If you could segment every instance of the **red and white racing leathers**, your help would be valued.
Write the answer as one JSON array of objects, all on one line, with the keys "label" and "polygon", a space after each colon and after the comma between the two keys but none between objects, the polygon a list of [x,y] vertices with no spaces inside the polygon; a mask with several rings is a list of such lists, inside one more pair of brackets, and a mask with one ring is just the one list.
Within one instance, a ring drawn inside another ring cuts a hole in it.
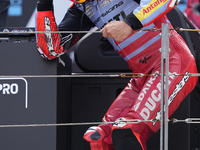
[{"label": "red and white racing leathers", "polygon": [[[117,118],[124,117],[129,120],[132,119],[136,119],[147,120],[155,118],[156,119],[160,119],[160,115],[161,87],[161,77],[160,76],[154,77],[133,78],[127,86],[116,99],[110,107],[104,117],[104,121],[108,122],[117,120]],[[141,48],[141,43],[146,43],[146,40],[151,41],[155,38],[159,38],[159,32],[154,32],[150,34],[147,33],[143,35],[121,51],[120,50],[120,54],[125,58],[130,60],[127,61],[134,72],[141,72],[146,74],[153,73],[161,73],[161,58],[159,50],[161,41],[160,39],[150,44],[146,47],[143,45],[145,47],[142,53],[137,54],[134,58],[130,56],[133,52],[131,51],[131,47],[139,49]],[[179,36],[174,30],[170,31],[170,35],[169,42],[170,40],[169,67],[169,72],[172,73],[182,74],[189,73],[195,73],[197,72],[194,59],[189,50],[187,46],[180,36]],[[187,95],[195,86],[197,81],[197,77],[177,76],[169,76],[169,117],[177,109],[179,105],[182,101]],[[151,122],[144,122],[146,123],[134,124],[131,126],[131,130],[135,133],[137,137],[144,149],[146,149],[146,140],[159,130],[160,126],[160,121],[155,124]],[[166,22],[166,18],[163,17],[154,22],[155,26],[153,27],[161,28],[161,23]],[[120,45],[121,43],[115,42]]]},{"label": "red and white racing leathers", "polygon": [[[73,4],[68,10],[63,20],[58,27],[60,31],[80,30],[80,25],[82,30],[89,30],[91,27],[96,26],[101,29],[109,22],[113,20],[123,20],[127,23],[134,29],[144,28],[141,29],[161,28],[162,23],[168,23],[172,29],[170,22],[165,15],[169,11],[176,5],[177,1],[173,0],[134,0],[95,0],[85,4],[86,9],[84,18],[80,23],[83,11],[82,5],[78,4]],[[161,84],[161,76],[151,77],[133,78],[124,89],[109,108],[103,119],[106,122],[112,122],[121,117],[128,119],[136,119],[147,120],[155,118],[160,119]],[[108,38],[108,39],[115,49],[124,59],[128,63],[131,70],[135,73],[152,74],[157,73],[161,73],[161,54],[159,50],[161,47],[161,42],[160,31],[153,32],[151,31],[144,31],[139,33],[133,33],[122,42],[118,42]],[[187,73],[197,73],[197,71],[194,58],[186,44],[176,31],[170,29],[169,48],[170,46],[169,61],[169,69],[170,73],[184,74]],[[171,115],[178,107],[182,101],[194,88],[198,79],[197,77],[181,76],[170,76],[169,81],[169,115]],[[133,124],[128,126],[132,131],[140,143],[142,149],[146,149],[146,140],[159,130],[160,126],[160,122],[153,123],[151,122],[144,122],[139,124]],[[114,128],[111,124],[107,124],[103,133],[108,137],[104,140],[104,144],[112,144],[112,142],[110,134]],[[71,45],[75,44],[79,37],[79,35],[73,35]],[[100,146],[102,150],[110,149],[104,146]],[[62,34],[63,38],[68,34]]]}]

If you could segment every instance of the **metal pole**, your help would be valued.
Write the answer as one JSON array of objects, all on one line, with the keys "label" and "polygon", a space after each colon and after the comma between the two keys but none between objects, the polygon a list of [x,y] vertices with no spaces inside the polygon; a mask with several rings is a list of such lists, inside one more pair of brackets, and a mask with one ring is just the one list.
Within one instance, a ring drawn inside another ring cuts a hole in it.
[{"label": "metal pole", "polygon": [[160,150],[168,150],[168,93],[169,89],[168,87],[169,81],[168,83],[169,71],[169,24],[166,23],[165,25],[163,22],[161,32],[161,109],[160,134]]}]

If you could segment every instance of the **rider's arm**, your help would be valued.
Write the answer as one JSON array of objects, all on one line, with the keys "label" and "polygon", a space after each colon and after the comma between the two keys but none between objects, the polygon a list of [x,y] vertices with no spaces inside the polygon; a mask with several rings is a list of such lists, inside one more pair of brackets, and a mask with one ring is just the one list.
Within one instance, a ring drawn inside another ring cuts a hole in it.
[{"label": "rider's arm", "polygon": [[175,7],[180,1],[178,0],[141,0],[139,4],[139,7],[135,9],[132,13],[127,16],[124,20],[133,30],[136,30],[148,25],[152,23],[161,16],[165,14]]},{"label": "rider's arm", "polygon": [[83,12],[79,10],[76,6],[72,5],[68,10],[64,18],[58,28],[54,18],[53,9],[53,4],[52,0],[40,0],[37,4],[37,9],[38,11],[36,17],[36,31],[40,32],[41,31],[45,31],[45,33],[38,33],[36,34],[36,38],[37,48],[41,56],[46,59],[50,59],[50,60],[58,57],[65,53],[68,49],[78,41],[84,34],[74,33],[65,33],[61,34],[57,31],[73,31],[88,30],[94,25],[85,14],[82,19],[82,16]]}]

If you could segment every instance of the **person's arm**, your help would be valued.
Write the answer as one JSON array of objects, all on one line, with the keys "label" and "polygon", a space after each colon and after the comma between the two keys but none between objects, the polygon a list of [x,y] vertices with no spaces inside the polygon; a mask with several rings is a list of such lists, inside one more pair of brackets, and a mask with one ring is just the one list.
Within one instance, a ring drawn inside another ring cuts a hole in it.
[{"label": "person's arm", "polygon": [[[63,54],[73,45],[84,35],[82,34],[73,34],[67,33],[59,34],[58,31],[77,31],[81,30],[81,26],[83,27],[82,29],[87,29],[84,27],[88,24],[84,23],[89,20],[85,19],[86,16],[84,16],[83,21],[83,23],[81,22],[82,12],[74,6],[68,9],[68,11],[65,16],[58,28],[54,18],[53,9],[53,1],[51,0],[40,0],[37,4],[37,10],[38,10],[36,18],[36,31],[40,32],[41,31],[45,31],[45,33],[38,33],[36,34],[36,38],[37,48],[40,54],[43,58],[51,60],[60,56]],[[93,24],[89,26],[91,26],[94,24],[92,23]]]},{"label": "person's arm", "polygon": [[[83,13],[82,11],[78,9],[75,3],[71,5],[71,6],[68,10],[60,24],[58,26],[59,31],[87,31],[91,29],[91,28],[95,26],[93,22],[84,14]],[[81,38],[86,34],[84,33],[74,33],[73,32],[72,37],[70,44],[68,48],[69,48],[75,44]],[[65,33],[61,33],[62,37],[64,38],[70,34]],[[65,49],[67,49],[66,45],[65,44]]]},{"label": "person's arm", "polygon": [[37,2],[37,6],[36,23],[35,29],[38,33],[36,35],[36,41],[37,49],[41,56],[46,59],[50,60],[58,57],[64,53],[65,51],[62,45],[61,44],[61,36],[57,33],[53,33],[51,32],[56,32],[58,31],[53,12],[53,0],[40,0]]},{"label": "person's arm", "polygon": [[148,25],[152,23],[161,16],[165,15],[167,13],[175,7],[181,1],[179,0],[141,0],[140,2],[140,6],[133,11],[134,12],[130,14],[124,19],[124,23],[125,22],[134,30],[140,29],[140,28]]},{"label": "person's arm", "polygon": [[122,41],[129,36],[132,32],[132,30],[137,30],[152,23],[161,16],[164,15],[176,6],[179,2],[179,0],[141,0],[140,3],[139,7],[137,8],[122,21],[113,21],[109,23],[102,29],[103,35],[105,37],[113,38],[114,40],[118,41]]}]

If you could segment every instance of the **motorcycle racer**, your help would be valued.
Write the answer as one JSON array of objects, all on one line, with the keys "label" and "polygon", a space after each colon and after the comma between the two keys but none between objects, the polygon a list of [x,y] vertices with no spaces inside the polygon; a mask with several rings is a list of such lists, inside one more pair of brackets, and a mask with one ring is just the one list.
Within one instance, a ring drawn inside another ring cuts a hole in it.
[{"label": "motorcycle racer", "polygon": [[[37,4],[36,31],[46,31],[46,33],[42,34],[38,33],[36,37],[38,50],[43,58],[51,60],[56,58],[63,54],[81,38],[85,34],[75,33],[52,33],[48,31],[88,31],[95,26],[102,31],[102,35],[107,38],[114,48],[123,58],[129,64],[129,68],[135,73],[152,74],[161,72],[161,54],[159,51],[161,44],[160,30],[153,31],[146,31],[135,33],[138,29],[160,29],[163,23],[168,23],[172,29],[172,26],[165,14],[175,7],[180,2],[175,0],[87,0],[72,0],[73,2],[59,25],[56,24],[53,12],[53,0],[40,0]],[[159,120],[160,116],[161,84],[161,76],[154,77],[132,78],[125,88],[118,96],[112,104],[103,118],[103,122],[113,122],[117,120],[122,120],[128,123],[123,125],[117,124],[105,124],[89,128],[84,135],[84,140],[90,142],[91,150],[133,150],[146,150],[146,141],[155,133],[159,130],[160,126],[159,122],[154,123],[150,122],[143,122],[139,124],[128,124],[129,120],[134,119],[146,120],[155,118]],[[169,46],[170,50],[169,57],[169,72],[178,74],[195,73],[197,72],[194,58],[185,42],[176,31],[170,29]],[[184,98],[192,91],[196,84],[198,78],[185,76],[169,76],[169,116],[176,110]]]}]

